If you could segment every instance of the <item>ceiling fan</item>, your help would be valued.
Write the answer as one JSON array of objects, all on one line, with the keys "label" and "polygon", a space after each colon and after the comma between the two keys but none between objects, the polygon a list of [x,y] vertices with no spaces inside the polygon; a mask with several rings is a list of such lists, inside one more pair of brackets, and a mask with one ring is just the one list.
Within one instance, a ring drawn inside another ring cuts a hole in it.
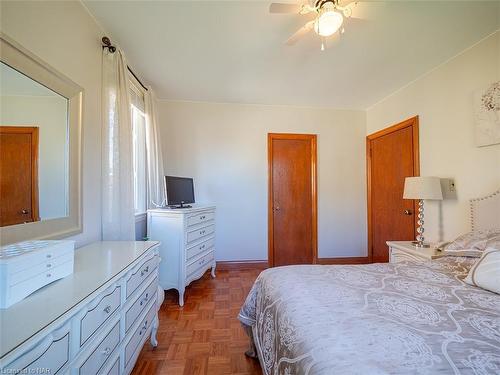
[{"label": "ceiling fan", "polygon": [[[288,45],[294,45],[299,39],[312,30],[314,30],[320,37],[324,38],[333,35],[338,32],[343,33],[344,31],[342,26],[344,22],[344,18],[350,18],[352,14],[352,7],[356,4],[356,0],[310,0],[311,3],[296,4],[276,3],[272,3],[269,8],[269,13],[294,14],[298,14],[305,15],[311,13],[316,13],[315,19],[308,22],[288,39],[285,43]],[[324,42],[321,48],[324,51]]]}]

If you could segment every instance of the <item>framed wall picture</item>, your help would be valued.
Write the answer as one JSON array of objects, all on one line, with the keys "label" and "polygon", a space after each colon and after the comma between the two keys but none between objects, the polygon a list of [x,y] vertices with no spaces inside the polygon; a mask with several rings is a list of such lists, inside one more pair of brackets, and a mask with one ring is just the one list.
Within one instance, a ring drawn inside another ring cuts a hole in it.
[{"label": "framed wall picture", "polygon": [[474,105],[475,127],[475,142],[478,147],[491,145],[500,144],[500,81],[497,81],[486,87],[474,92]]}]

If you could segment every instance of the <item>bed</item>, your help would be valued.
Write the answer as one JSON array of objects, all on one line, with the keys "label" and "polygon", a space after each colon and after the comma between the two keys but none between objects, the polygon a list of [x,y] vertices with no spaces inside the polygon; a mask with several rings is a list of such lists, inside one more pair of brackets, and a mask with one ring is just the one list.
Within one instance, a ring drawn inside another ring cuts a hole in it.
[{"label": "bed", "polygon": [[[238,316],[253,344],[249,354],[258,355],[264,375],[286,374],[430,374],[500,374],[500,295],[467,284],[462,281],[477,258],[448,256],[430,262],[331,266],[307,265],[279,267],[263,271],[256,280]],[[472,201],[472,221],[478,230],[481,225],[491,225],[491,220],[483,221],[484,217],[498,217],[500,210],[492,214],[490,210],[498,205],[500,194],[492,194],[489,199],[483,198]]]}]

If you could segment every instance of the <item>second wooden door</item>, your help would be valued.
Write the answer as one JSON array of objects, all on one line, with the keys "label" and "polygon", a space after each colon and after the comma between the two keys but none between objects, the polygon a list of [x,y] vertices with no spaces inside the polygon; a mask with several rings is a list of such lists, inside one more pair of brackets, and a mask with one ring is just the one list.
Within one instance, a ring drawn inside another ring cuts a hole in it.
[{"label": "second wooden door", "polygon": [[388,262],[389,258],[388,247],[385,241],[411,240],[415,238],[415,213],[414,200],[403,200],[404,181],[406,177],[419,175],[418,128],[418,118],[416,117],[371,135],[367,137],[368,196],[368,232],[369,252],[372,262]]},{"label": "second wooden door", "polygon": [[295,264],[310,264],[315,262],[317,257],[317,220],[316,175],[316,135],[298,134],[268,134],[269,176],[269,260],[270,266],[277,266]]}]

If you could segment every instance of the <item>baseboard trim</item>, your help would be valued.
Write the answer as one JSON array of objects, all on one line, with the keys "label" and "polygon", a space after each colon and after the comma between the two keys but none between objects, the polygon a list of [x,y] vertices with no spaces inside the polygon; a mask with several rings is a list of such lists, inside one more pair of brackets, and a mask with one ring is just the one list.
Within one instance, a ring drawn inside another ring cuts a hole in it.
[{"label": "baseboard trim", "polygon": [[[217,261],[216,266],[218,270],[237,270],[254,269],[258,269],[263,270],[269,268],[268,261],[262,260],[245,260],[243,261]],[[362,264],[366,264],[370,263],[369,257],[342,257],[340,258],[318,258],[315,264],[324,265],[335,265]]]},{"label": "baseboard trim", "polygon": [[344,257],[342,258],[318,258],[317,260],[317,264],[326,265],[331,265],[340,264],[338,265],[347,264],[366,264],[370,263],[369,258],[370,257]]},{"label": "baseboard trim", "polygon": [[268,262],[264,260],[249,260],[247,261],[217,261],[216,266],[218,270],[234,270],[255,269],[259,269],[263,270],[268,268]]}]

